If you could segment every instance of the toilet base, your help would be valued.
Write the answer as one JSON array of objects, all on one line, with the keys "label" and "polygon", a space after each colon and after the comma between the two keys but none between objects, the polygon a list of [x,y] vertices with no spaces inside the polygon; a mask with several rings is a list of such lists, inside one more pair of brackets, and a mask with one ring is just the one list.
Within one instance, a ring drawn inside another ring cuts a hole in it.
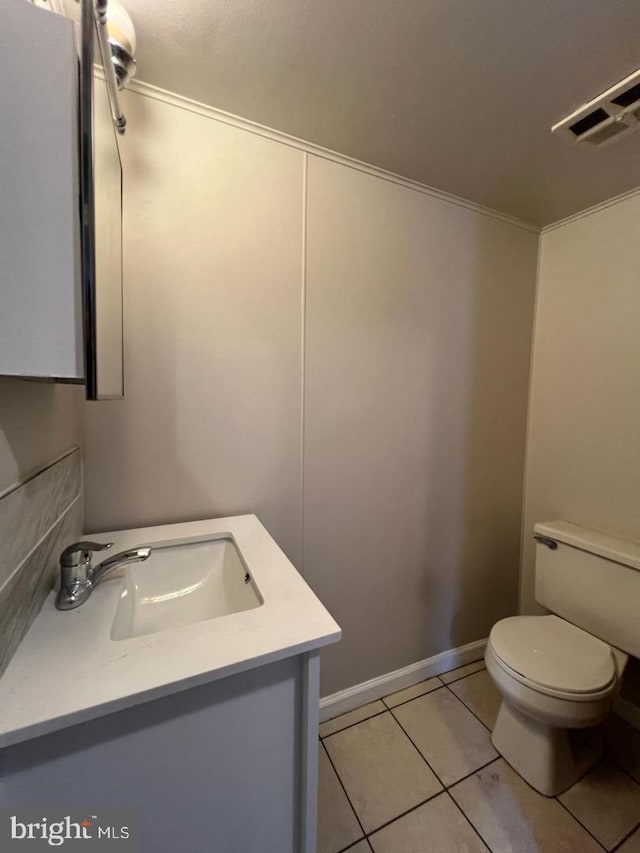
[{"label": "toilet base", "polygon": [[603,740],[600,726],[577,729],[561,729],[544,724],[527,716],[503,700],[493,732],[491,740],[496,749],[518,774],[522,776],[528,784],[545,796],[555,796],[570,787],[599,760],[603,752]]}]

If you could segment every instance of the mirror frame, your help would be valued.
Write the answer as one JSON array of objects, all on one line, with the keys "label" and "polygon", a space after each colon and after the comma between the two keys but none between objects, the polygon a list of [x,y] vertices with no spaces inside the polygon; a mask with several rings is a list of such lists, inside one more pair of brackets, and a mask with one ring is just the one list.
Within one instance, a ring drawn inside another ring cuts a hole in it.
[{"label": "mirror frame", "polygon": [[[104,67],[105,58],[100,54],[94,0],[81,0],[79,90],[79,139],[81,276],[86,396],[86,400],[117,399],[124,396],[124,374],[122,380],[122,394],[107,397],[99,395],[99,370],[97,344],[97,285],[96,268],[94,154],[94,126],[93,119],[94,97],[94,64],[96,60]],[[120,167],[120,240],[121,244],[120,263],[120,288],[123,286],[122,223],[122,167]],[[124,373],[124,353],[121,353],[122,369]],[[98,56],[93,48],[98,43]]]}]

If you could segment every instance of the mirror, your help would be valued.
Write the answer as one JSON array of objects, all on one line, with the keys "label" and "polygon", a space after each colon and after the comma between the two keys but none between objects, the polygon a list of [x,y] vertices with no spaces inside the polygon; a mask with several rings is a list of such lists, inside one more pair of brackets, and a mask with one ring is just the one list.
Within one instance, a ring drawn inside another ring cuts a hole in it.
[{"label": "mirror", "polygon": [[97,31],[93,0],[82,0],[80,92],[82,282],[86,368],[86,396],[88,400],[120,399],[124,394],[123,363],[123,277],[122,254],[122,169],[117,136],[112,118],[112,107],[106,82],[95,67],[112,61],[110,56],[102,56]]}]

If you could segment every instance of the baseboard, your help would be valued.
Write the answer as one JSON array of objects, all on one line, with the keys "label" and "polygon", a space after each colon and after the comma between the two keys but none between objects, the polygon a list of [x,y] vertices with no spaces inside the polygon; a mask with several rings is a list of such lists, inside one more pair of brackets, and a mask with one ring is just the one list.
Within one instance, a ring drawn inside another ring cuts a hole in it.
[{"label": "baseboard", "polygon": [[320,718],[321,722],[397,691],[411,686],[419,682],[452,669],[475,661],[483,657],[487,640],[485,638],[460,647],[448,650],[426,659],[322,698],[320,702]]}]

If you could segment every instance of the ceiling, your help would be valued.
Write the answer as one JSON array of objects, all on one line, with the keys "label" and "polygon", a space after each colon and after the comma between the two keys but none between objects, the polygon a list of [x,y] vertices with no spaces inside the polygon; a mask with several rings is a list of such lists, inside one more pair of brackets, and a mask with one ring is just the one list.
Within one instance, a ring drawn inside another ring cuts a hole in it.
[{"label": "ceiling", "polygon": [[549,134],[550,125],[640,66],[640,3],[636,0],[121,0],[133,18],[138,36],[138,75],[140,79],[538,225],[547,224],[640,185],[640,131],[604,148],[585,151]]}]

